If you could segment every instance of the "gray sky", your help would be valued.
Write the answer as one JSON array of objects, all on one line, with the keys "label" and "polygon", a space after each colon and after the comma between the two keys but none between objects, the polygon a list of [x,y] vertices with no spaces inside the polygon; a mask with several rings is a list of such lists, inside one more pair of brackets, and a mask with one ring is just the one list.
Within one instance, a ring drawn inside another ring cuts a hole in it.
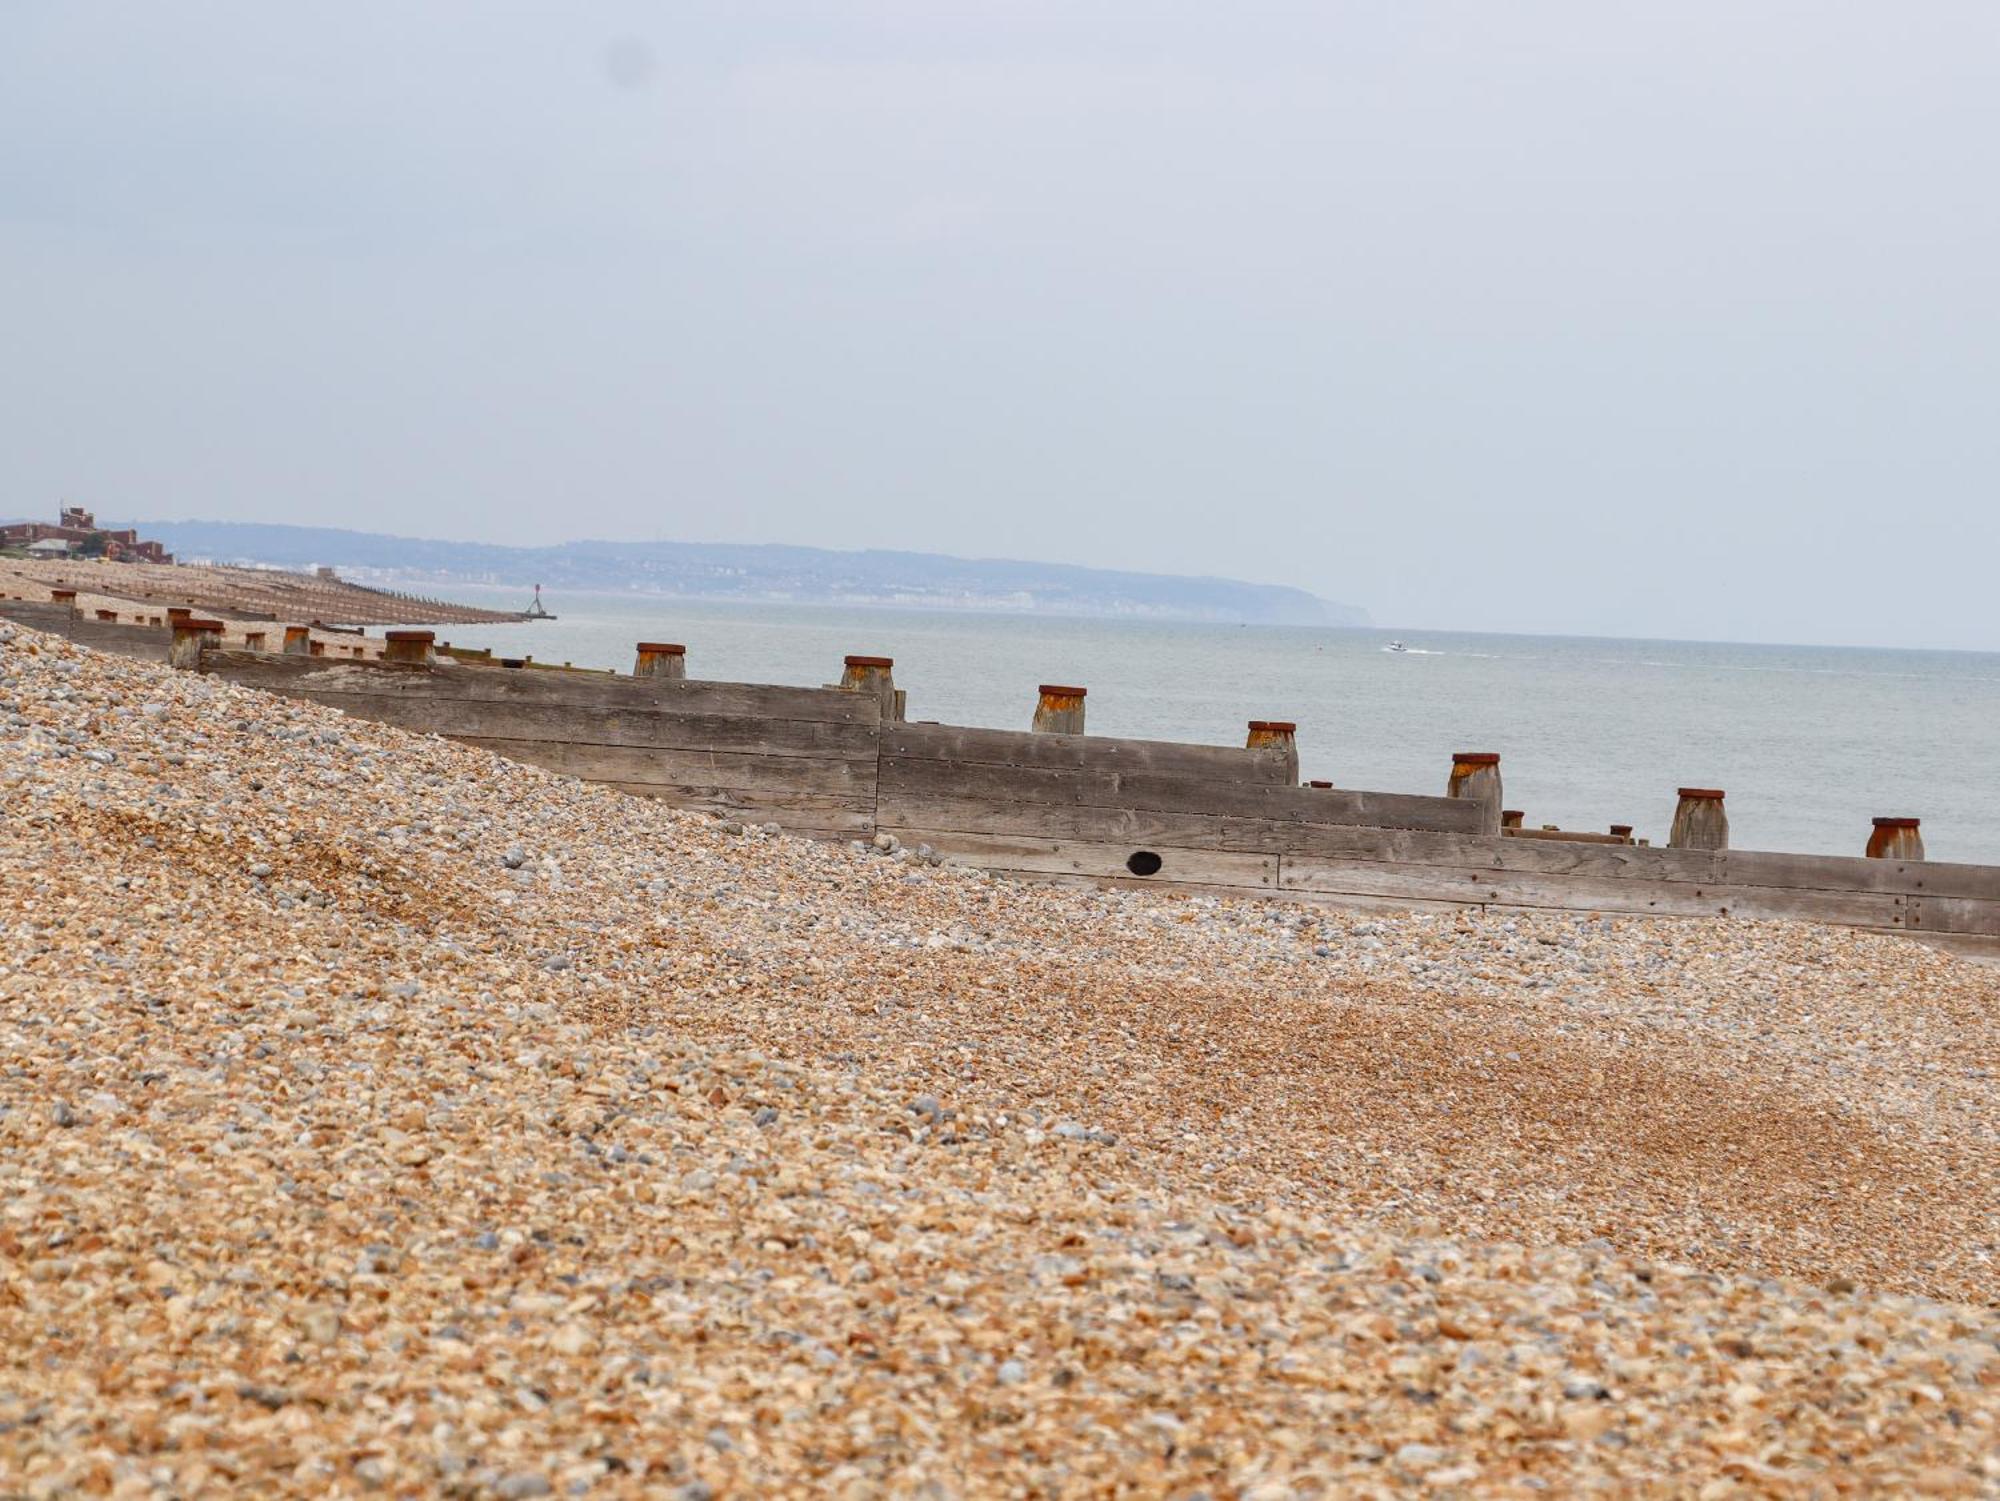
[{"label": "gray sky", "polygon": [[1365,605],[1383,624],[2000,648],[2000,7],[1984,0],[1834,5],[1818,0],[1166,4],[1164,0],[616,4],[0,3],[0,512],[45,512],[66,495],[111,515],[287,521],[519,542],[594,536],[889,546],[1274,580]]}]

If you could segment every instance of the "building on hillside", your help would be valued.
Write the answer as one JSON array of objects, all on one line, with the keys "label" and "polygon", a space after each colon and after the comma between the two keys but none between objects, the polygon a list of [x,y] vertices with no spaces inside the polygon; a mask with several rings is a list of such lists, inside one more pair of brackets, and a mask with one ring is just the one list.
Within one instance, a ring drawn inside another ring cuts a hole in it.
[{"label": "building on hillside", "polygon": [[[103,530],[96,525],[94,513],[82,507],[64,506],[56,524],[25,522],[0,525],[0,547],[21,548],[44,555],[73,554],[94,536],[103,538],[103,558],[114,561],[131,561],[167,564],[175,560],[159,541],[141,539],[134,528]],[[49,542],[67,544],[58,548],[41,546]]]}]

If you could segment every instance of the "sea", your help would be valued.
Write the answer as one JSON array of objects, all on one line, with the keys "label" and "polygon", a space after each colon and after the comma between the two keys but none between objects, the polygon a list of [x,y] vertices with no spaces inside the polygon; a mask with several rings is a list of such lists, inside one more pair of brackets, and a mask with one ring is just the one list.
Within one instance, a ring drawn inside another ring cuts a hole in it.
[{"label": "sea", "polygon": [[[836,682],[847,653],[892,656],[911,719],[1025,730],[1042,683],[1085,685],[1090,733],[1238,745],[1251,718],[1296,721],[1303,777],[1353,789],[1442,794],[1454,751],[1500,752],[1507,806],[1524,810],[1526,825],[1600,831],[1617,822],[1664,843],[1681,785],[1724,788],[1734,848],[1861,855],[1875,816],[1920,816],[1929,859],[2000,864],[2000,778],[1984,759],[2000,752],[2000,654],[1157,621],[674,599],[639,594],[567,593],[547,599],[557,620],[439,630],[452,644],[629,672],[638,640],[684,642],[691,678],[815,686]],[[468,603],[520,609],[522,590],[456,585],[438,591]]]}]

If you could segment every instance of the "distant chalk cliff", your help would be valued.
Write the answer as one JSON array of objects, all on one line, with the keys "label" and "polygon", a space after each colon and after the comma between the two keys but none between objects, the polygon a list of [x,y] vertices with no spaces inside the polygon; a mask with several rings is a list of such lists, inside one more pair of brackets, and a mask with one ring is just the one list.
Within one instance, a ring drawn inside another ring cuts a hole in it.
[{"label": "distant chalk cliff", "polygon": [[1306,625],[1367,625],[1367,612],[1293,588],[1217,578],[1148,574],[1044,563],[877,550],[851,552],[777,545],[582,541],[532,548],[414,539],[336,529],[229,522],[149,521],[138,525],[185,560],[257,563],[295,568],[330,564],[358,578],[410,584],[488,583],[576,590],[635,590],[691,598],[942,608],[1033,613]]}]

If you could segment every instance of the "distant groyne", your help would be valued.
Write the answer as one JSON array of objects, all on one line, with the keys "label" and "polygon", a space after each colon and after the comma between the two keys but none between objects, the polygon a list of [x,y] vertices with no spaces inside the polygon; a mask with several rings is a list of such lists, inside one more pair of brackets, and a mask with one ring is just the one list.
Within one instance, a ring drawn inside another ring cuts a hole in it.
[{"label": "distant groyne", "polygon": [[108,562],[71,557],[54,560],[0,558],[0,596],[29,604],[53,596],[68,600],[85,599],[93,616],[105,611],[118,623],[163,624],[165,613],[178,608],[245,621],[288,621],[354,627],[375,625],[508,623],[532,618],[524,612],[494,610],[352,583],[326,570],[310,574],[271,569],[178,563]]}]

